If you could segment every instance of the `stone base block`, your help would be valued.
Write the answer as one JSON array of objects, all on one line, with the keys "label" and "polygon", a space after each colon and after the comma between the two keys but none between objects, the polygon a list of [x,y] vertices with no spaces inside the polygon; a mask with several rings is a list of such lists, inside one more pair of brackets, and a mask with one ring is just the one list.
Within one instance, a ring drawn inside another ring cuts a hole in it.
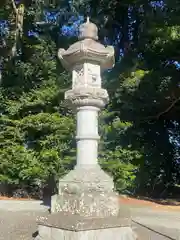
[{"label": "stone base block", "polygon": [[64,212],[74,214],[78,214],[82,216],[104,217],[117,215],[119,211],[119,197],[117,193],[113,191],[114,187],[113,179],[98,166],[85,166],[81,167],[77,167],[62,178],[59,182],[59,190],[58,194],[53,196],[51,200],[51,213]]},{"label": "stone base block", "polygon": [[38,228],[39,234],[35,240],[94,240],[133,240],[137,240],[136,234],[132,231],[131,224],[131,219],[123,215],[115,216],[100,218],[84,217],[77,215],[67,215],[63,213],[57,213],[49,216],[48,218],[44,219],[39,222],[39,230]]},{"label": "stone base block", "polygon": [[93,230],[81,231],[78,232],[74,231],[63,230],[65,229],[52,228],[45,226],[41,226],[39,236],[35,239],[38,240],[137,240],[137,238],[130,227],[108,228],[106,229]]}]

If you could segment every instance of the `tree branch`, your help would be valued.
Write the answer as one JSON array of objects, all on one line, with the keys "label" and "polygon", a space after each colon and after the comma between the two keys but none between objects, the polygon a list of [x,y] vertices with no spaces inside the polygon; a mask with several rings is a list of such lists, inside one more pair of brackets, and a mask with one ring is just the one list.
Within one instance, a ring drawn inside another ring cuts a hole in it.
[{"label": "tree branch", "polygon": [[22,4],[18,7],[16,7],[15,0],[11,0],[12,5],[15,15],[15,28],[16,28],[14,32],[14,43],[11,50],[10,58],[16,57],[17,53],[18,48],[17,50],[18,45],[17,47],[18,42],[22,36],[23,27],[24,13],[24,5]]},{"label": "tree branch", "polygon": [[11,1],[13,8],[14,11],[17,16],[17,14],[18,13],[16,5],[14,0],[11,0]]},{"label": "tree branch", "polygon": [[157,115],[157,119],[158,118],[162,115],[170,111],[174,106],[180,99],[180,97],[178,98],[172,102],[170,106],[162,112]]},{"label": "tree branch", "polygon": [[144,119],[145,120],[158,119],[163,115],[171,110],[175,105],[179,100],[180,102],[180,97],[176,99],[170,104],[170,106],[168,108],[161,112],[156,115],[152,116],[150,116]]}]

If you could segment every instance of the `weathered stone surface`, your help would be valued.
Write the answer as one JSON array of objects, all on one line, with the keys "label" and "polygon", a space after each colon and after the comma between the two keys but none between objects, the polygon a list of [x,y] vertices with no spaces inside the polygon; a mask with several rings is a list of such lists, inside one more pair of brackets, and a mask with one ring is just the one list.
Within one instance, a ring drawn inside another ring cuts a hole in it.
[{"label": "weathered stone surface", "polygon": [[38,228],[39,236],[40,237],[44,239],[50,239],[51,237],[51,228],[41,225],[40,224]]},{"label": "weathered stone surface", "polygon": [[55,209],[56,212],[60,212],[64,211],[68,213],[77,214],[81,215],[82,216],[97,216],[101,217],[117,215],[119,211],[118,197],[114,194],[116,193],[108,193],[102,192],[104,193],[88,192],[90,193],[86,194],[83,192],[78,195],[77,194],[65,193],[63,192],[62,194],[57,196],[56,202]]},{"label": "weathered stone surface", "polygon": [[101,67],[101,69],[107,69],[111,68],[114,64],[115,60],[114,55],[114,48],[111,46],[106,46],[106,47],[97,41],[98,39],[98,29],[96,25],[88,21],[87,22],[81,25],[79,29],[79,41],[76,42],[70,46],[67,50],[63,49],[59,49],[58,54],[58,56],[62,63],[66,69],[70,70],[74,67],[73,66],[77,64],[77,62],[85,62],[85,61],[98,63]]},{"label": "weathered stone surface", "polygon": [[84,165],[79,167],[77,166],[60,180],[59,183],[59,192],[60,194],[63,190],[64,191],[71,193],[78,194],[82,192],[83,191],[89,192],[90,191],[95,191],[99,192],[99,193],[104,191],[108,192],[112,192],[114,189],[114,185],[112,177],[106,173],[101,169],[99,165]]},{"label": "weathered stone surface", "polygon": [[85,87],[81,86],[72,90],[69,90],[65,92],[65,99],[68,105],[69,104],[75,106],[97,106],[101,108],[105,106],[108,102],[109,101],[109,97],[107,92],[106,90],[101,88]]},{"label": "weathered stone surface", "polygon": [[64,66],[67,70],[71,70],[73,66],[77,63],[77,59],[80,61],[88,60],[89,62],[93,61],[94,62],[98,62],[98,63],[101,67],[101,69],[107,69],[111,68],[114,64],[114,49],[111,45],[106,47],[99,43],[100,42],[95,41],[92,39],[85,39],[72,44],[67,50],[63,49],[59,49],[58,54],[58,56]]},{"label": "weathered stone surface", "polygon": [[119,203],[118,194],[113,191],[114,186],[112,178],[102,170],[99,166],[91,168],[88,165],[88,168],[76,168],[68,173],[65,177],[60,180],[59,185],[59,191],[58,195],[52,198],[51,208],[51,212],[64,212],[73,214],[77,214],[81,216],[108,217],[106,216],[117,216],[119,212]]},{"label": "weathered stone surface", "polygon": [[77,231],[92,230],[108,228],[124,227],[131,226],[131,222],[130,215],[128,209],[124,208],[125,209],[122,209],[118,216],[102,217],[104,218],[98,217],[85,217],[77,215],[63,213],[61,212],[53,214],[47,217],[49,218],[44,218],[38,221],[39,226],[45,226],[57,228],[61,229],[65,229],[71,231]]},{"label": "weathered stone surface", "polygon": [[[50,238],[46,237],[43,237],[43,233],[44,232],[40,233],[41,235],[40,235],[34,240],[58,240],[62,239],[67,240],[112,240],[110,239],[117,240],[137,240],[137,236],[133,232],[130,227],[122,227],[118,228],[112,228],[95,230],[85,231],[69,231],[62,229],[55,228],[51,228],[51,233]],[[43,230],[46,232],[46,231],[44,228]]]}]

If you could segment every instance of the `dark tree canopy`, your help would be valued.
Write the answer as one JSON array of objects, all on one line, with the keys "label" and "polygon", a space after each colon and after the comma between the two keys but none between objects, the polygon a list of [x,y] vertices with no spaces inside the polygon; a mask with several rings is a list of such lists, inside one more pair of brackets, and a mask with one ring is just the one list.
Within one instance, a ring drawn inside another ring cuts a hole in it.
[{"label": "dark tree canopy", "polygon": [[[99,40],[105,44],[112,44],[115,48],[116,66],[110,71],[103,73],[103,82],[110,95],[110,103],[100,116],[100,127],[101,137],[99,160],[103,167],[113,174],[117,189],[120,191],[143,194],[160,197],[166,196],[180,185],[179,137],[180,133],[180,41],[180,2],[175,0],[154,1],[132,0],[114,1],[100,0],[57,1],[39,0],[17,1],[3,0],[0,4],[0,61],[1,75],[0,98],[0,181],[31,191],[35,187],[41,187],[52,177],[56,179],[75,165],[74,116],[64,103],[64,91],[70,87],[71,77],[63,68],[57,59],[57,48],[66,48],[77,40],[78,26],[88,15],[96,23],[99,29]],[[23,9],[22,22],[22,31],[18,30],[17,21],[18,11]]]}]

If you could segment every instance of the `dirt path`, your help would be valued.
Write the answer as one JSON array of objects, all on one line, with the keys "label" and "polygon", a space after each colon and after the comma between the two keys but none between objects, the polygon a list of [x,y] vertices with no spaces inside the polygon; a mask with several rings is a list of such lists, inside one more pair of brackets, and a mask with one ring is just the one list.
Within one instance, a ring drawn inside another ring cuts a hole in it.
[{"label": "dirt path", "polygon": [[[131,206],[138,207],[148,207],[148,208],[161,210],[168,211],[180,211],[180,200],[171,200],[173,199],[161,200],[157,201],[152,199],[153,200],[143,200],[139,198],[135,198],[124,196],[120,196],[120,203]],[[32,200],[34,199],[24,198],[11,198],[0,196],[0,200],[18,201],[27,201]]]},{"label": "dirt path", "polygon": [[120,197],[120,203],[122,203],[126,205],[137,207],[147,207],[153,209],[161,210],[166,211],[180,211],[180,201],[168,199],[169,200],[162,200],[158,202],[155,202],[155,200],[144,200],[135,198],[127,197]]}]

